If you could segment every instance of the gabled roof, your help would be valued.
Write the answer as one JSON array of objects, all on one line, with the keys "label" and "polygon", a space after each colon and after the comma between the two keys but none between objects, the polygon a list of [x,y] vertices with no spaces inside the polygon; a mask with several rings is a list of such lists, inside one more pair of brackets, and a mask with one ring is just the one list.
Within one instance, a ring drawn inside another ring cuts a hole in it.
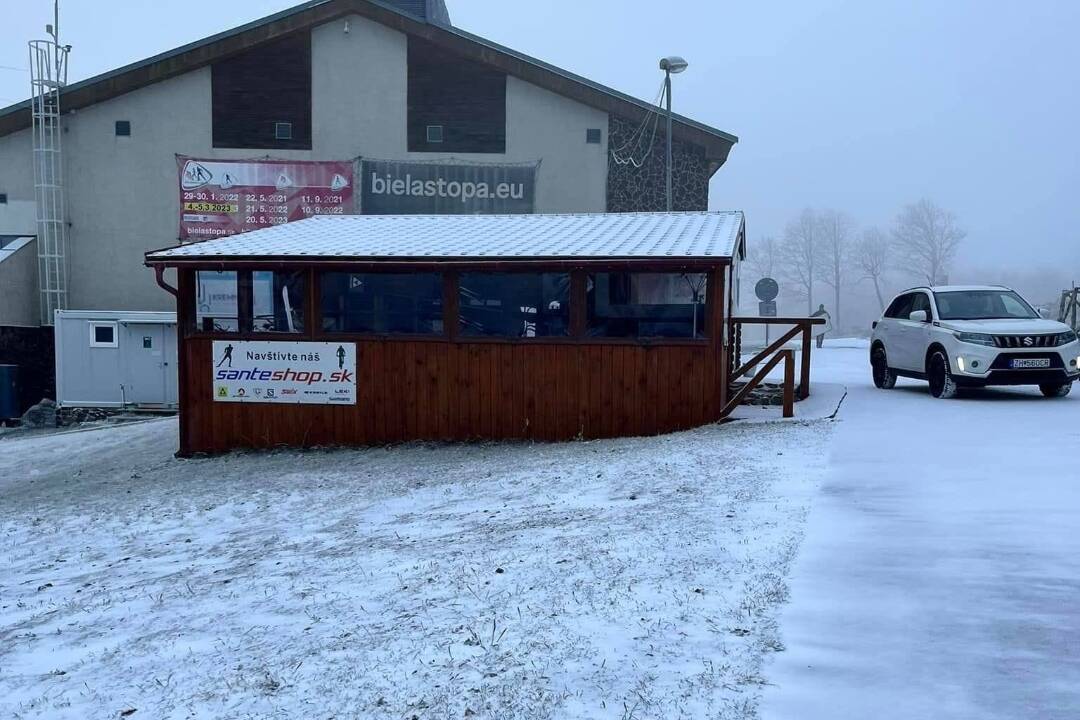
[{"label": "gabled roof", "polygon": [[146,253],[146,263],[171,265],[202,260],[254,260],[288,258],[303,260],[387,260],[404,261],[459,260],[676,259],[696,260],[725,259],[739,251],[745,222],[740,211],[676,213],[471,215],[382,215],[320,216],[236,235]]},{"label": "gabled roof", "polygon": [[[365,17],[409,35],[422,38],[464,58],[482,63],[582,103],[636,121],[655,108],[648,103],[459,29],[444,24],[428,22],[382,0],[312,0],[295,7],[230,30],[68,86],[63,92],[61,104],[65,112],[85,107],[216,62],[260,44],[353,14]],[[702,147],[713,171],[723,164],[738,137],[676,114],[673,137]],[[0,110],[0,137],[30,126],[30,104],[28,100]]]}]

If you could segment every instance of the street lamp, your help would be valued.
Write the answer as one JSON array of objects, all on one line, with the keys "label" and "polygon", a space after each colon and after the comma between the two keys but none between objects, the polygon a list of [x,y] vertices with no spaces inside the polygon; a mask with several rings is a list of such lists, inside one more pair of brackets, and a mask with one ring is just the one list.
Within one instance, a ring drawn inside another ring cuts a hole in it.
[{"label": "street lamp", "polygon": [[660,59],[660,69],[665,70],[665,86],[667,118],[666,169],[666,207],[668,212],[673,211],[672,182],[672,94],[671,75],[680,73],[686,70],[689,62],[678,56],[670,56]]}]

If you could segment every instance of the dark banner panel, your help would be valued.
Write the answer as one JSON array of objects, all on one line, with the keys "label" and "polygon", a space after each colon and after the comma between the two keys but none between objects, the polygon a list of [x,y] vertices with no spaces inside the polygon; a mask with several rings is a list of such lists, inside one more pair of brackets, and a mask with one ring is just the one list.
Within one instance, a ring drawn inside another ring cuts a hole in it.
[{"label": "dark banner panel", "polygon": [[366,214],[527,214],[535,212],[536,178],[539,164],[459,164],[424,162],[407,162],[363,159],[361,163],[362,192],[361,213]]}]

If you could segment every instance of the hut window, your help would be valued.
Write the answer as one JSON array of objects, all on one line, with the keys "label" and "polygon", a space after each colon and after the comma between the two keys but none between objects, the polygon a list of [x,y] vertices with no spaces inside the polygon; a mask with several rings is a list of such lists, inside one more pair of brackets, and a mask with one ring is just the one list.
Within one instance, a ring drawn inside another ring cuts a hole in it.
[{"label": "hut window", "polygon": [[464,273],[460,276],[459,297],[460,326],[462,335],[507,337],[516,338],[562,336],[568,335],[569,317],[569,275],[565,273]]},{"label": "hut window", "polygon": [[197,271],[196,276],[196,317],[197,329],[202,332],[238,332],[239,328],[237,280],[237,273],[233,271]]},{"label": "hut window", "polygon": [[253,273],[252,306],[252,328],[254,332],[271,332],[300,333],[305,330],[304,322],[307,288],[307,273],[303,271],[282,272],[268,271],[257,271]]},{"label": "hut window", "polygon": [[587,303],[588,335],[598,337],[637,337],[704,338],[704,317],[706,290],[706,276],[702,273],[596,273],[589,276],[587,286]]},{"label": "hut window", "polygon": [[441,273],[411,273],[407,274],[327,272],[321,275],[321,293],[322,329],[326,332],[357,333],[439,335],[443,334],[443,290]]}]

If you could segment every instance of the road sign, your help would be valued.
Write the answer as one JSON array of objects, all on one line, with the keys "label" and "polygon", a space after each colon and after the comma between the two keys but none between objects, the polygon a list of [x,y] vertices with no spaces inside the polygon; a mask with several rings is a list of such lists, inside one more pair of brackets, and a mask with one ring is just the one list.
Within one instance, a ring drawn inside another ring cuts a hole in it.
[{"label": "road sign", "polygon": [[778,295],[779,290],[777,281],[771,278],[766,277],[759,280],[755,286],[755,294],[760,301],[767,302],[774,301]]},{"label": "road sign", "polygon": [[763,301],[759,303],[759,316],[764,317],[777,317],[777,305],[775,301]]}]

